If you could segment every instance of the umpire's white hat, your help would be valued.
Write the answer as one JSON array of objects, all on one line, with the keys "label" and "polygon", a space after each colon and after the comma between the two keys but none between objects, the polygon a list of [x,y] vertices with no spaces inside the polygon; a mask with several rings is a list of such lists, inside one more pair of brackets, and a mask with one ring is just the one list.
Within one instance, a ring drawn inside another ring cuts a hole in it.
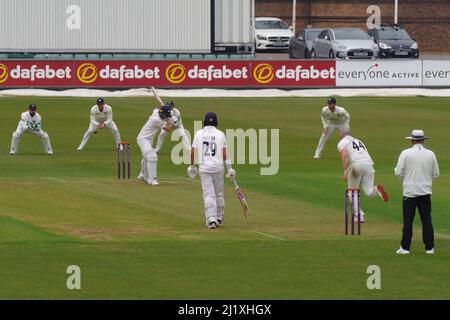
[{"label": "umpire's white hat", "polygon": [[410,137],[405,137],[406,139],[418,141],[426,139],[428,139],[429,138],[424,135],[424,131],[419,129],[414,129],[412,132]]}]

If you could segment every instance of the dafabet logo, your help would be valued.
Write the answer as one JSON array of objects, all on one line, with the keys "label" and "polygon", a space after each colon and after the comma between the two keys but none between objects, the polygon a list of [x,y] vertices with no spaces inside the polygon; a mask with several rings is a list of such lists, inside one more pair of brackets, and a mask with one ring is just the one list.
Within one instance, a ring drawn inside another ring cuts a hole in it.
[{"label": "dafabet logo", "polygon": [[9,72],[8,68],[4,64],[0,64],[0,83],[4,83],[8,78],[9,76]]},{"label": "dafabet logo", "polygon": [[170,82],[174,84],[178,84],[184,81],[187,75],[187,71],[184,65],[178,63],[174,63],[169,65],[166,69],[165,73],[166,79]]},{"label": "dafabet logo", "polygon": [[269,64],[265,63],[261,63],[261,64],[256,65],[253,71],[253,76],[256,81],[261,84],[266,84],[271,82],[274,78],[274,71],[273,67]]},{"label": "dafabet logo", "polygon": [[89,63],[82,63],[77,69],[77,77],[79,81],[85,84],[90,84],[96,81],[98,77],[98,71],[97,67],[93,64]]},{"label": "dafabet logo", "polygon": [[226,64],[217,66],[216,64],[203,64],[199,65],[197,64],[188,66],[178,63],[172,63],[165,69],[165,76],[168,81],[173,84],[179,84],[186,80],[198,80],[211,82],[216,81],[221,81],[231,79],[235,80],[240,79],[248,79],[248,70],[247,66],[241,66],[236,67],[232,65],[230,66]]}]

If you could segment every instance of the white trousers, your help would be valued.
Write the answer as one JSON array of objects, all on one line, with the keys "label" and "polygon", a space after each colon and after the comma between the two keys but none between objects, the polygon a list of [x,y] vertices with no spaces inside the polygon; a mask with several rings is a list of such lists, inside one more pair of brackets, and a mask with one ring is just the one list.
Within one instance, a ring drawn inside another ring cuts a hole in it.
[{"label": "white trousers", "polygon": [[[80,144],[79,149],[83,149],[88,142],[92,134],[97,131],[100,130],[97,126],[91,123],[90,124],[88,129],[85,133]],[[118,129],[114,121],[110,121],[106,126],[111,132],[113,134],[116,144],[116,145],[121,142],[121,137]]]},{"label": "white trousers", "polygon": [[[178,133],[184,147],[187,152],[191,149],[191,145],[189,141],[185,132],[185,130],[182,124],[180,124],[178,128],[177,128],[172,132],[176,132]],[[170,133],[165,130],[161,129],[161,131],[158,137],[158,139],[156,147],[158,153],[161,149],[163,145],[165,137]]]},{"label": "white trousers", "polygon": [[366,195],[370,197],[374,197],[378,194],[376,186],[374,184],[374,174],[375,172],[372,164],[352,164],[349,168],[347,173],[348,179],[348,188],[352,189],[356,189],[361,186],[363,191]]},{"label": "white trousers", "polygon": [[15,154],[17,153],[19,149],[20,139],[22,135],[26,132],[36,136],[40,137],[44,147],[46,153],[53,153],[52,147],[50,141],[50,139],[47,133],[41,129],[35,130],[30,129],[26,126],[22,126],[19,124],[16,130],[16,131],[13,132],[12,137],[10,153],[14,153]]},{"label": "white trousers", "polygon": [[[376,187],[374,184],[374,175],[375,171],[372,164],[351,164],[347,171],[348,185],[348,189],[358,189],[361,187],[365,195],[372,198],[379,194]],[[353,199],[350,196],[352,204],[355,208],[355,212],[357,212],[357,208],[356,206],[357,202],[357,198],[356,192]],[[365,215],[361,208],[361,215]]]},{"label": "white trousers", "polygon": [[204,202],[204,208],[205,212],[206,224],[207,225],[212,222],[218,222],[218,220],[223,221],[224,219],[224,204],[225,206],[223,189],[224,183],[224,172],[222,169],[220,172],[214,173],[207,173],[201,172],[199,173],[202,185]]},{"label": "white trousers", "polygon": [[157,163],[158,157],[156,151],[152,146],[152,141],[145,139],[137,139],[137,143],[142,152],[141,169],[139,176],[143,177],[146,182],[151,184],[152,182],[157,180]]},{"label": "white trousers", "polygon": [[321,154],[326,145],[327,141],[334,131],[338,130],[341,132],[344,130],[349,129],[349,127],[347,123],[343,124],[338,124],[340,125],[331,124],[328,126],[328,130],[327,134],[322,133],[317,148],[315,152],[315,156],[320,157]]}]

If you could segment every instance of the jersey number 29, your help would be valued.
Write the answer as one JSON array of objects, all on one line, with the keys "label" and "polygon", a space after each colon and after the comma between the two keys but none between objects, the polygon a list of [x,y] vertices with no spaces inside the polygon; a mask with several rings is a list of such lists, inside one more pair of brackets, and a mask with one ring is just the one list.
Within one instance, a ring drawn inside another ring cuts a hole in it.
[{"label": "jersey number 29", "polygon": [[205,146],[203,155],[206,156],[213,156],[213,158],[216,154],[216,150],[217,146],[215,142],[210,142],[204,141],[203,144]]}]

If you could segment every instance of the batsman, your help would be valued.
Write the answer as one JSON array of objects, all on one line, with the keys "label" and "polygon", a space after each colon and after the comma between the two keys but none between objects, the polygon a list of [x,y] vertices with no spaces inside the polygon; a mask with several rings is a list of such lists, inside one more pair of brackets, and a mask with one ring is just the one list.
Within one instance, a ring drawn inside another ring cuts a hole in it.
[{"label": "batsman", "polygon": [[[189,155],[191,147],[189,140],[187,136],[182,122],[181,115],[180,111],[175,107],[175,103],[170,99],[166,104],[171,108],[172,114],[172,119],[174,120],[173,127],[174,132],[178,132],[181,141],[185,149]],[[156,152],[159,154],[164,142],[165,137],[168,135],[168,132],[162,129],[158,137],[156,148]]]},{"label": "batsman", "polygon": [[223,190],[224,184],[224,162],[227,169],[227,173],[230,178],[235,177],[235,171],[231,166],[231,161],[228,156],[225,134],[221,131],[217,129],[218,122],[216,113],[211,112],[207,112],[204,118],[204,128],[196,132],[191,149],[191,164],[188,168],[188,174],[191,178],[195,178],[198,170],[194,163],[199,163],[199,173],[202,185],[206,220],[206,224],[209,229],[214,229],[222,225],[224,218],[224,194]]},{"label": "batsman", "polygon": [[141,130],[137,138],[138,145],[142,152],[141,171],[138,177],[141,180],[153,186],[159,185],[157,178],[157,164],[158,156],[156,151],[153,147],[153,140],[157,133],[162,129],[168,132],[172,130],[173,126],[173,123],[171,119],[172,115],[171,108],[165,104],[159,109],[155,109]]}]

